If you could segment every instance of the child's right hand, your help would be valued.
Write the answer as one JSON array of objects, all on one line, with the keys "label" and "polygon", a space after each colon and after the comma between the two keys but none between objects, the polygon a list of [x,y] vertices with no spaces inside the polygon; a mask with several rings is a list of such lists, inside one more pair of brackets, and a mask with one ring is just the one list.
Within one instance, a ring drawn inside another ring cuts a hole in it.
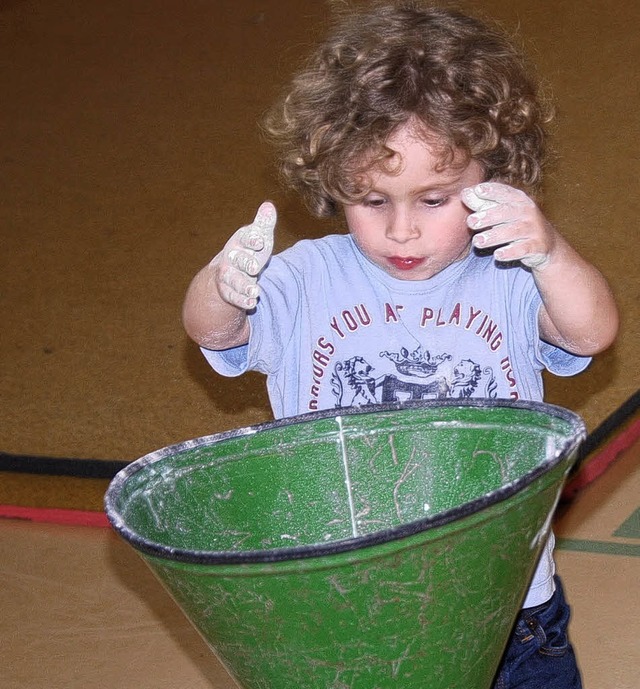
[{"label": "child's right hand", "polygon": [[241,309],[250,310],[256,306],[259,290],[257,278],[271,256],[274,240],[274,233],[277,217],[275,206],[269,202],[264,202],[259,208],[253,222],[236,231],[213,261],[217,266],[217,283],[220,296],[228,303]]}]

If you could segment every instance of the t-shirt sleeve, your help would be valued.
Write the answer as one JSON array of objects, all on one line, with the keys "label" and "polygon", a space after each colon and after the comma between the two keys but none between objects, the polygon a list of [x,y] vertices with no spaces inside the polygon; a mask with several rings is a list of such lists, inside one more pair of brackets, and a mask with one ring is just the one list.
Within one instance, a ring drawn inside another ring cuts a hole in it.
[{"label": "t-shirt sleeve", "polygon": [[233,377],[240,376],[248,370],[248,356],[249,344],[224,350],[213,350],[201,348],[202,353],[212,368],[219,374],[229,377]]},{"label": "t-shirt sleeve", "polygon": [[562,377],[569,377],[580,373],[586,369],[592,361],[592,357],[578,356],[570,353],[558,347],[544,341],[540,341],[539,352],[539,357],[545,368],[555,375]]},{"label": "t-shirt sleeve", "polygon": [[250,330],[249,342],[242,346],[217,351],[201,348],[202,353],[215,371],[222,375],[232,377],[238,376],[252,369],[268,375],[276,374],[283,362],[283,354],[288,348],[292,330],[290,325],[296,317],[299,306],[299,281],[291,260],[285,260],[280,256],[273,256],[259,279],[260,291],[259,303],[255,310],[248,315]]}]

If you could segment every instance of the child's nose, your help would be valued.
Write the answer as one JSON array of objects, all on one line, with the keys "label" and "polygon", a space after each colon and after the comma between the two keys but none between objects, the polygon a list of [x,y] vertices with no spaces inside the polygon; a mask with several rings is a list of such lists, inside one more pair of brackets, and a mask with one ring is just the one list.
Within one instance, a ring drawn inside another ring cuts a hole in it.
[{"label": "child's nose", "polygon": [[386,233],[387,237],[397,242],[405,242],[416,237],[420,232],[411,213],[401,210],[397,210],[389,220]]}]

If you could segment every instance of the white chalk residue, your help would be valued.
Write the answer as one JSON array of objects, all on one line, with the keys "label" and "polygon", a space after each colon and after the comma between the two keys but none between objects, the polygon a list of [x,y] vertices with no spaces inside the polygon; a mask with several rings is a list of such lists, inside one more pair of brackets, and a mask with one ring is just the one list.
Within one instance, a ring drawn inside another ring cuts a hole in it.
[{"label": "white chalk residue", "polygon": [[352,534],[355,538],[359,535],[354,503],[350,474],[347,457],[346,444],[341,416],[337,416],[336,421],[339,429],[338,440],[340,444],[343,465],[345,484],[347,490],[348,502],[352,528]]}]

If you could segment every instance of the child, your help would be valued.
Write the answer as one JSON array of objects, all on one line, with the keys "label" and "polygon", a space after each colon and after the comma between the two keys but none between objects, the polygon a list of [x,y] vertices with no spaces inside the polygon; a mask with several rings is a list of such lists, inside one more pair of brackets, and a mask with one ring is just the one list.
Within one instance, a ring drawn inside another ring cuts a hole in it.
[{"label": "child", "polygon": [[[266,373],[270,399],[276,418],[322,409],[413,399],[479,397],[542,400],[542,369],[564,376],[575,375],[588,366],[590,356],[611,345],[617,330],[617,310],[606,281],[594,267],[580,257],[551,225],[531,197],[541,178],[547,116],[545,107],[519,53],[500,32],[460,13],[422,7],[417,1],[370,5],[347,13],[293,81],[291,90],[270,115],[266,127],[281,151],[281,169],[288,184],[301,193],[313,213],[321,217],[344,213],[349,234],[302,241],[272,258],[276,211],[271,203],[262,204],[252,224],[237,231],[222,250],[191,282],[184,305],[184,326],[214,368],[223,375],[235,376],[251,369]],[[568,609],[554,571],[552,535],[542,556],[494,687],[580,688],[580,678],[567,636]]]}]

